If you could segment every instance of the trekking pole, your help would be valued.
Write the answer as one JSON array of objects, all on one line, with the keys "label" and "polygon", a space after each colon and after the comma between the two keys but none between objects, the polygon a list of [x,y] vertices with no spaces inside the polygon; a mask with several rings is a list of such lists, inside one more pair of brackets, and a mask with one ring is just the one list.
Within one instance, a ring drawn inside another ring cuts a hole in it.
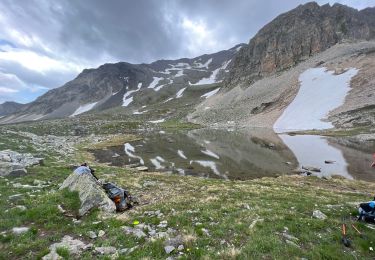
[{"label": "trekking pole", "polygon": [[366,236],[357,229],[357,227],[353,224],[351,224],[352,228],[359,234],[361,238],[366,239]]},{"label": "trekking pole", "polygon": [[342,230],[342,240],[341,240],[343,244],[347,247],[350,247],[351,243],[351,241],[347,238],[346,233],[347,229],[346,228],[345,220],[343,217]]}]

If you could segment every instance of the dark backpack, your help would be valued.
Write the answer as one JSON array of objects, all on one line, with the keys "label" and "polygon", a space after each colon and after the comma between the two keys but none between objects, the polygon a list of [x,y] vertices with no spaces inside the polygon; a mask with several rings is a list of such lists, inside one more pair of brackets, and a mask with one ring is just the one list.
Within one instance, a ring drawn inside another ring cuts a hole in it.
[{"label": "dark backpack", "polygon": [[130,197],[128,192],[123,189],[118,187],[112,183],[106,183],[102,185],[107,194],[110,199],[115,203],[117,212],[118,211],[123,211],[126,209],[131,207],[130,201],[129,198]]}]

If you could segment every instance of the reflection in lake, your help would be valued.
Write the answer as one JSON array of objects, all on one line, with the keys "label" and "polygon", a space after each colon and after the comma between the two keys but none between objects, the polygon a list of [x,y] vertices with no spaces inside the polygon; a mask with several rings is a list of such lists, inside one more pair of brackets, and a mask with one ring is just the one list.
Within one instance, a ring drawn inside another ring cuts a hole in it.
[{"label": "reflection in lake", "polygon": [[[153,170],[183,175],[191,175],[203,177],[229,179],[252,179],[267,176],[276,176],[284,174],[290,174],[299,166],[312,166],[321,168],[321,172],[316,175],[323,176],[339,175],[349,178],[357,178],[369,180],[375,180],[370,169],[360,174],[354,169],[358,168],[352,162],[353,155],[348,156],[349,153],[365,154],[366,158],[370,156],[369,152],[359,151],[352,147],[343,152],[341,147],[346,147],[343,142],[339,142],[335,139],[316,136],[301,136],[277,135],[270,129],[254,129],[250,131],[231,131],[212,129],[199,129],[186,132],[164,132],[144,134],[143,140],[127,143],[121,146],[92,151],[98,161],[117,166],[130,166],[144,165]],[[325,160],[335,161],[331,164],[324,164]]]}]

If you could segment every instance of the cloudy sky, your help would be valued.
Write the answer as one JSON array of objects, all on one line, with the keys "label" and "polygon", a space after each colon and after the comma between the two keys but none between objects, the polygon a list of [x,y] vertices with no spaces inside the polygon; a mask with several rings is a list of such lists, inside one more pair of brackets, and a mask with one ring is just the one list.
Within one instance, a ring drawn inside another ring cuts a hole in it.
[{"label": "cloudy sky", "polygon": [[[265,24],[278,15],[308,1],[300,0],[281,1],[277,0],[152,0],[61,0],[57,1],[39,0],[16,1],[12,0],[0,0],[0,103],[11,100],[23,103],[30,102],[49,89],[57,87],[74,78],[84,68],[96,67],[107,62],[127,61],[133,63],[147,63],[159,59],[169,59],[195,56],[230,48],[239,43],[246,42]],[[375,0],[354,0],[322,1],[318,0],[319,4],[339,2],[360,9],[370,6],[375,6]]]}]

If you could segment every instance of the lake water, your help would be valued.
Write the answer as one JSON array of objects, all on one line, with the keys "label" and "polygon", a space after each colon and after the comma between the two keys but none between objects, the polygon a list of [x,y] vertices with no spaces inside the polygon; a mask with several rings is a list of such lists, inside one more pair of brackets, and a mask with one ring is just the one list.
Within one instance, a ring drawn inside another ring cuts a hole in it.
[{"label": "lake water", "polygon": [[[372,152],[375,148],[374,144],[368,144],[364,145],[351,142],[345,138],[337,138],[306,135],[296,135],[276,134],[270,129],[256,129],[245,131],[233,131],[209,129],[200,129],[191,131],[171,132],[143,133],[144,139],[111,148],[92,151],[97,161],[117,166],[141,164],[146,166],[152,171],[154,170],[174,174],[226,179],[239,179],[244,180],[267,176],[278,176],[284,174],[292,174],[303,166],[311,166],[320,168],[321,172],[312,173],[320,177],[338,175],[351,179],[359,179],[371,181],[375,181],[375,169],[369,168],[372,161]],[[326,165],[326,160],[334,162]]]}]

